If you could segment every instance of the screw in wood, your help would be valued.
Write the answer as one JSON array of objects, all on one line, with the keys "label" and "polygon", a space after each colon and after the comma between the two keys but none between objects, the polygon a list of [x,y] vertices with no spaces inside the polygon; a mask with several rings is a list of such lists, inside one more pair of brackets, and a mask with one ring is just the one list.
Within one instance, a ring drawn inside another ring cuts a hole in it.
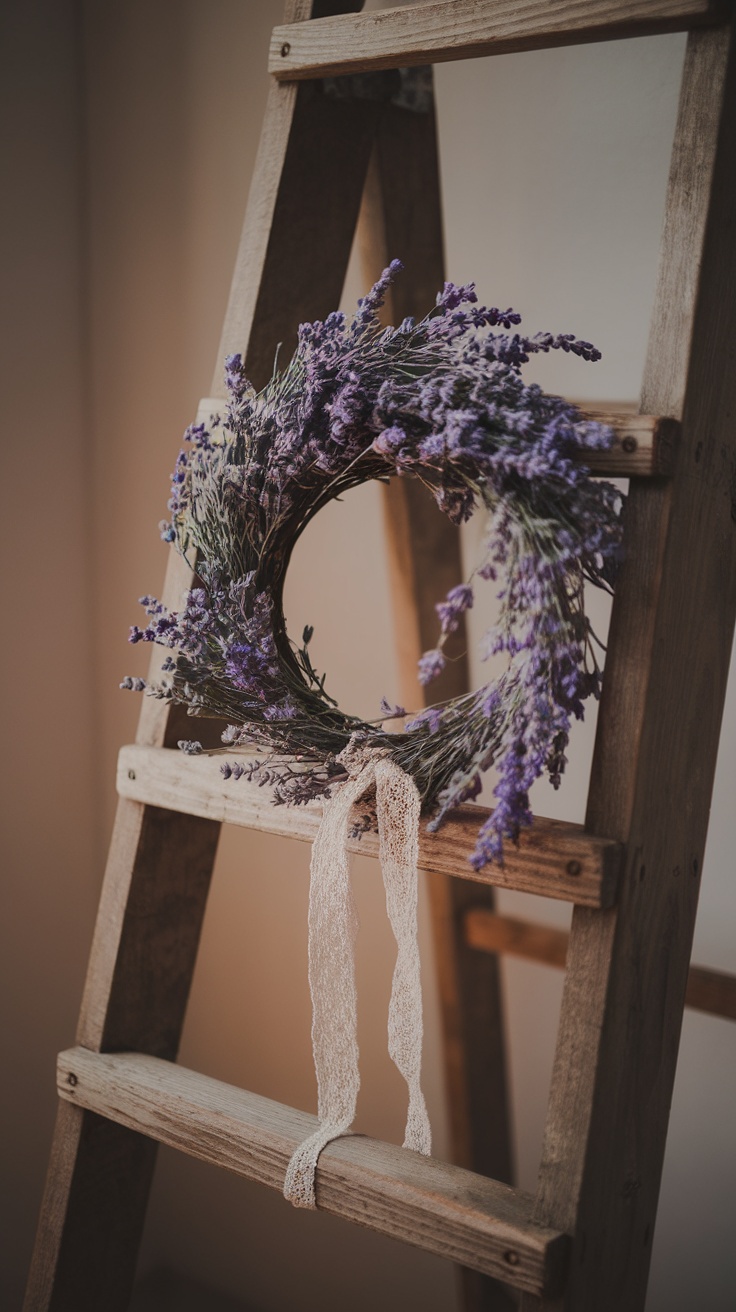
[{"label": "screw in wood", "polygon": [[78,1083],[78,1077],[72,1072],[70,1072],[67,1077],[67,1082],[70,1086],[75,1087]]},{"label": "screw in wood", "polygon": [[622,441],[622,450],[628,454],[631,454],[637,450],[638,443],[636,438],[631,435],[626,435]]},{"label": "screw in wood", "polygon": [[503,1254],[503,1258],[506,1263],[511,1266],[518,1266],[520,1263],[520,1257],[518,1252],[514,1250],[508,1250]]},{"label": "screw in wood", "polygon": [[566,868],[567,874],[570,876],[575,877],[580,875],[582,871],[582,866],[579,860],[573,860],[568,861]]},{"label": "screw in wood", "polygon": [[136,774],[134,770],[129,768],[128,772],[128,776],[129,780],[135,780],[136,776]]},{"label": "screw in wood", "polygon": [[286,57],[290,54],[291,47],[290,43],[284,42],[280,49],[280,53],[282,57]]}]

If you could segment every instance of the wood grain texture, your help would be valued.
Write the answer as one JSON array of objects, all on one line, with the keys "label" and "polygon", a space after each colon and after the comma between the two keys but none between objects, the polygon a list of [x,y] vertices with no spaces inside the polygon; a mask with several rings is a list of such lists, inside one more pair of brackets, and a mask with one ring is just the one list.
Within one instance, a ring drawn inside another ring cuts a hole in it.
[{"label": "wood grain texture", "polygon": [[123,800],[119,804],[103,886],[78,1025],[77,1041],[94,1050],[129,1048],[172,1059],[177,1053],[220,829],[214,820]]},{"label": "wood grain texture", "polygon": [[683,30],[716,20],[725,7],[710,0],[436,0],[432,3],[322,20],[297,27],[284,24],[273,29],[268,70],[279,80],[310,78],[537,49]]},{"label": "wood grain texture", "polygon": [[[609,906],[615,898],[621,855],[620,844],[587,834],[580,825],[537,817],[531,829],[523,833],[517,847],[509,843],[504,867],[488,866],[475,873],[466,860],[473,847],[478,826],[489,814],[486,808],[467,804],[453,811],[437,833],[420,832],[419,867],[486,884],[531,892],[587,906]],[[318,828],[323,808],[318,800],[299,807],[273,806],[268,790],[245,780],[224,780],[220,768],[223,757],[188,756],[178,751],[132,745],[121,749],[118,766],[118,792],[122,798],[156,807],[311,842]],[[348,841],[349,850],[372,856],[378,855],[378,836],[372,832]]]},{"label": "wood grain texture", "polygon": [[[569,938],[567,931],[489,912],[483,907],[471,905],[464,918],[464,930],[468,944],[474,949],[485,952],[516,956],[527,960],[561,969],[565,968]],[[731,1020],[736,1020],[736,976],[706,967],[691,964],[688,974],[685,1002],[686,1007]]]},{"label": "wood grain texture", "polygon": [[[443,1057],[453,1162],[509,1184],[513,1182],[510,1123],[500,971],[496,958],[468,951],[462,931],[462,912],[469,899],[494,907],[495,889],[432,871],[427,876],[436,972],[442,1019]],[[385,322],[400,323],[408,314],[420,319],[432,306],[445,278],[437,134],[433,101],[418,113],[390,103],[380,118],[363,196],[357,236],[365,288],[370,287],[392,258],[400,257],[405,269],[390,290],[384,310]],[[399,666],[399,694],[404,705],[417,706],[466,693],[469,682],[465,620],[447,647],[452,658],[430,692],[417,682],[418,658],[437,642],[436,602],[464,578],[459,533],[416,479],[394,479],[382,491],[394,634]],[[460,1305],[464,1312],[509,1312],[516,1305],[509,1291],[494,1278],[463,1266],[458,1268]]]},{"label": "wood grain texture", "polygon": [[[320,1156],[315,1183],[319,1208],[450,1259],[514,1281],[518,1287],[536,1291],[560,1289],[569,1237],[530,1221],[533,1198],[504,1185],[403,1148],[354,1134],[332,1142]],[[58,1086],[60,1097],[204,1160],[281,1191],[288,1162],[296,1146],[317,1128],[317,1118],[174,1065],[138,1054],[98,1055],[79,1047],[59,1055]]]},{"label": "wood grain texture", "polygon": [[585,453],[584,462],[593,474],[609,477],[658,477],[670,475],[674,467],[680,427],[676,420],[651,415],[618,413],[611,411],[599,411],[585,408],[584,418],[605,424],[614,429],[614,444],[609,451],[590,451]]},{"label": "wood grain texture", "polygon": [[[489,913],[496,908],[495,888],[429,871],[428,886],[434,933],[435,959],[442,1012],[448,1110],[455,1161],[494,1179],[509,1183],[514,1181],[513,1142],[501,966],[496,954],[480,954],[468,948],[463,929],[465,907],[480,900]],[[518,1305],[509,1290],[502,1284],[467,1267],[460,1270],[460,1306],[464,1312],[510,1312]]]},{"label": "wood grain texture", "polygon": [[672,482],[633,485],[627,510],[626,561],[614,604],[587,819],[590,830],[615,834],[628,843],[619,909],[597,914],[575,909],[541,1172],[537,1216],[576,1231],[566,1309],[639,1312],[644,1301],[715,762],[736,610],[736,377],[732,357],[736,326],[736,75],[728,29],[689,37],[668,195],[663,252],[641,408],[682,418],[681,445]]},{"label": "wood grain texture", "polygon": [[283,361],[288,361],[296,344],[296,329],[301,321],[325,318],[340,301],[376,125],[382,107],[379,101],[359,98],[336,99],[316,83],[299,87],[272,83],[213,379],[213,396],[223,396],[223,361],[227,355],[240,351],[245,357],[248,377],[258,389],[271,377],[277,347]]},{"label": "wood grain texture", "polygon": [[[681,90],[678,126],[674,139],[655,298],[648,343],[641,401],[641,411],[667,414],[682,420],[687,392],[692,395],[698,327],[697,302],[702,296],[707,227],[724,226],[727,246],[730,235],[730,216],[715,212],[710,203],[715,183],[719,192],[726,183],[715,180],[716,158],[724,84],[723,45],[727,38],[725,27],[718,33],[693,35],[688,44],[687,62]],[[712,288],[713,305],[701,307],[701,316],[714,314],[731,293],[729,264],[724,264],[722,286]],[[721,152],[730,150],[730,142],[722,143]],[[727,171],[730,166],[721,159],[720,168]],[[718,197],[719,203],[728,204],[728,197]],[[715,361],[711,361],[709,373],[715,369]]]}]

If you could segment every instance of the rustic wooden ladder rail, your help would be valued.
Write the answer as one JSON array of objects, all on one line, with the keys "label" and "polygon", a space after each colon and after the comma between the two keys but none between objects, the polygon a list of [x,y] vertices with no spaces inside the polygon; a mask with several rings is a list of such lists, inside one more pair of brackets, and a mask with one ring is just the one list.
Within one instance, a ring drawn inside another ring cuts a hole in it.
[{"label": "rustic wooden ladder rail", "polygon": [[[639,417],[614,416],[618,443],[599,471],[631,477],[624,570],[615,599],[585,828],[541,819],[501,870],[470,880],[465,862],[472,807],[422,843],[421,864],[430,869],[458,1167],[358,1137],[336,1141],[322,1155],[318,1178],[319,1206],[450,1258],[464,1268],[466,1308],[513,1307],[506,1287],[522,1291],[523,1309],[635,1312],[643,1306],[736,603],[736,368],[736,78],[728,6],[701,0],[457,0],[364,15],[338,0],[289,0],[286,24],[274,31],[270,67],[274,76],[213,387],[203,410],[217,408],[223,355],[241,349],[255,383],[266,380],[276,341],[290,342],[297,322],[326,314],[338,301],[360,207],[366,271],[398,253],[408,265],[391,307],[397,316],[428,309],[443,272],[434,115],[363,96],[354,82],[336,99],[319,79],[471,56],[682,29],[690,31],[668,195],[662,257]],[[315,1119],[174,1065],[222,820],[311,840],[320,812],[272,809],[257,791],[223,782],[214,763],[170,750],[183,732],[178,711],[145,701],[136,744],[120,754],[118,811],[74,1050],[60,1054],[58,1118],[25,1312],[117,1312],[127,1307],[158,1140],[279,1188],[289,1155]],[[537,1198],[511,1187],[496,958],[497,949],[568,965]],[[440,517],[432,517],[409,480],[387,489],[387,521],[405,692],[414,692],[414,658],[435,640],[432,600],[460,576],[458,541]],[[495,915],[491,882],[574,902],[570,943]],[[687,1000],[723,1015],[735,1015],[733,979],[694,970]],[[172,556],[164,596],[175,605],[191,576]],[[468,674],[459,660],[443,692],[458,691]]]}]

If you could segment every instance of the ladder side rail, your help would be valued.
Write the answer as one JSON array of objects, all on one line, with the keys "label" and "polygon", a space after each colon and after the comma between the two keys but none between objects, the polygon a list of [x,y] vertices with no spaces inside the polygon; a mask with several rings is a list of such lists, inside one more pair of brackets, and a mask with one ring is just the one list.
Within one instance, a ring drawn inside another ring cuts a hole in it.
[{"label": "ladder side rail", "polygon": [[[176,1056],[193,972],[220,827],[215,821],[178,813],[120,798],[93,940],[77,1033],[78,1042],[95,1051],[132,1048],[172,1060]],[[83,1312],[123,1312],[128,1304],[156,1154],[155,1142],[73,1105],[59,1107],[36,1240],[24,1305],[26,1312],[65,1312],[71,1305]]]},{"label": "ladder side rail", "polygon": [[736,378],[731,359],[736,326],[736,76],[732,32],[726,27],[689,36],[669,186],[659,275],[641,407],[682,419],[682,438],[673,482],[661,485],[632,482],[626,521],[627,556],[615,598],[588,808],[588,828],[626,841],[627,855],[618,905],[601,913],[575,908],[538,1192],[537,1217],[575,1234],[569,1286],[564,1302],[523,1301],[525,1312],[534,1308],[638,1312],[644,1303],[711,794],[736,609]]},{"label": "ladder side rail", "polygon": [[[259,230],[239,251],[236,294],[247,302],[248,313],[238,317],[231,302],[224,350],[240,350],[256,383],[265,381],[263,343],[275,331],[294,334],[299,318],[324,312],[324,296],[331,305],[341,290],[370,151],[370,133],[378,108],[363,101],[352,115],[308,86],[271,88],[264,134],[270,149],[260,151],[249,203],[250,222]],[[120,799],[103,889],[79,1024],[78,1042],[94,1050],[129,1048],[173,1060],[178,1047],[220,827],[218,823]],[[27,1312],[64,1312],[73,1305],[80,1312],[124,1312],[129,1300],[156,1150],[153,1142],[93,1114],[70,1106],[59,1111],[24,1307]],[[147,745],[172,746],[182,735],[180,709],[145,699],[137,739]],[[320,160],[317,189],[311,195],[310,260],[305,260],[298,227],[305,183],[303,154],[310,149]],[[258,294],[262,283],[274,279],[277,267],[292,268],[304,266],[313,282],[301,285],[300,297],[290,299],[283,280],[277,297]],[[171,554],[163,600],[176,607],[193,577],[183,561]],[[336,10],[330,0],[289,0],[286,17],[294,20]],[[329,267],[333,279],[326,288],[319,280]],[[326,217],[323,225],[313,221],[319,206]],[[357,116],[366,120],[356,144]],[[212,393],[219,394],[221,361]],[[154,672],[161,661],[154,653]]]},{"label": "ladder side rail", "polygon": [[23,1305],[25,1312],[67,1312],[71,1308],[78,1312],[127,1312],[158,1145],[155,1140],[97,1114],[60,1099],[58,1107],[37,1234]]},{"label": "ladder side rail", "polygon": [[[477,952],[465,943],[464,916],[467,905],[495,909],[495,888],[434,871],[427,872],[436,975],[442,1020],[443,1058],[453,1161],[493,1179],[511,1184],[513,1173],[499,958]],[[445,276],[436,114],[433,100],[422,113],[389,104],[380,120],[363,198],[357,236],[365,284],[370,285],[394,256],[405,261],[405,270],[389,292],[384,316],[395,325],[409,315],[419,318],[431,309]],[[394,635],[399,665],[399,694],[402,705],[411,708],[463,694],[470,687],[465,622],[453,639],[448,666],[428,689],[419,684],[416,667],[423,652],[437,644],[438,620],[434,604],[464,578],[459,533],[416,480],[394,479],[382,489],[384,527],[388,558]],[[458,1267],[463,1312],[505,1312],[517,1304],[498,1281],[467,1267]]]},{"label": "ladder side rail", "polygon": [[[251,188],[213,378],[212,396],[223,396],[223,362],[228,353],[243,352],[248,378],[259,389],[271,378],[277,344],[282,364],[288,360],[296,344],[296,330],[300,322],[324,317],[336,307],[341,297],[375,131],[382,109],[381,102],[353,97],[334,101],[318,82],[279,85],[274,79],[271,83]],[[288,0],[299,24],[314,14],[357,9],[363,0]]]}]

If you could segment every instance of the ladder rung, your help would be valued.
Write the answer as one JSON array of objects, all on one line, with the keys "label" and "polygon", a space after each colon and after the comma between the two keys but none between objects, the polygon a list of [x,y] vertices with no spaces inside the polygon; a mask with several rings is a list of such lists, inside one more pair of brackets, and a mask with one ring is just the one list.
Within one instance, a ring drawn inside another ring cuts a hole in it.
[{"label": "ladder rung", "polygon": [[[613,840],[591,836],[578,825],[537,817],[533,826],[522,834],[518,847],[507,843],[504,867],[488,866],[476,874],[467,859],[474,847],[477,830],[488,812],[485,808],[468,805],[455,810],[437,833],[428,833],[423,825],[420,835],[419,867],[498,886],[574,902],[578,905],[599,908],[614,904],[622,855],[622,845]],[[245,780],[224,780],[220,768],[223,757],[188,756],[177,750],[133,745],[122,748],[118,762],[118,794],[133,801],[310,842],[314,840],[322,813],[320,802],[297,807],[273,806],[269,791]],[[370,856],[378,856],[378,837],[372,832],[349,842],[350,850]]]},{"label": "ladder rung", "polygon": [[709,0],[528,0],[522,5],[516,0],[438,0],[428,4],[406,6],[383,11],[343,15],[274,27],[269,53],[269,71],[280,79],[304,79],[429,63],[683,30],[723,18],[724,6]]},{"label": "ladder rung", "polygon": [[[320,1209],[498,1278],[537,1295],[553,1296],[562,1288],[569,1245],[567,1234],[532,1223],[533,1197],[508,1186],[420,1154],[357,1134],[336,1140],[321,1153],[317,1174],[317,1198]],[[137,1053],[99,1054],[80,1047],[61,1053],[58,1060],[58,1091],[62,1098],[197,1158],[273,1188],[281,1189],[289,1159],[297,1146],[318,1127],[316,1117],[154,1057]]]},{"label": "ladder rung", "polygon": [[606,451],[589,451],[585,453],[585,463],[594,474],[610,477],[629,477],[666,476],[672,472],[677,439],[680,428],[678,421],[664,417],[599,411],[584,408],[585,417],[614,428],[615,438],[613,447]]},{"label": "ladder rung", "polygon": [[[594,410],[581,407],[585,417],[612,427],[615,433],[615,445],[608,451],[591,451],[586,453],[585,462],[595,474],[610,477],[633,477],[662,476],[671,473],[675,446],[680,427],[677,420],[655,416]],[[197,422],[207,423],[213,416],[224,412],[226,403],[218,398],[202,398],[198,407]]]},{"label": "ladder rung", "polygon": [[464,933],[467,944],[474,949],[494,953],[503,953],[561,969],[565,969],[569,935],[567,931],[553,926],[536,924],[516,918],[508,917],[480,907],[469,908],[464,917]]},{"label": "ladder rung", "polygon": [[[558,968],[565,967],[569,936],[566,931],[555,927],[536,924],[498,914],[481,907],[470,908],[465,914],[464,925],[466,941],[472,948],[495,953],[504,953]],[[691,965],[689,969],[685,1006],[727,1019],[736,1020],[736,976],[706,967]]]}]

